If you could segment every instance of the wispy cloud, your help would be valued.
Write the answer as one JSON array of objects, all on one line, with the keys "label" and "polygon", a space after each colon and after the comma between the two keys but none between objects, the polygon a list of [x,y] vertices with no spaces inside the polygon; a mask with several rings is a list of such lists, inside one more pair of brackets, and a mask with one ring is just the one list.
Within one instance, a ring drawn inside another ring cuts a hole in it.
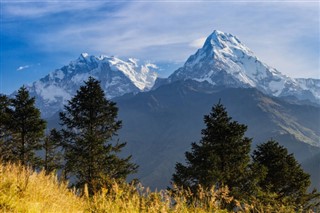
[{"label": "wispy cloud", "polygon": [[25,66],[21,66],[17,68],[17,71],[21,71],[26,69],[30,67],[29,65],[23,65]]},{"label": "wispy cloud", "polygon": [[206,39],[206,37],[202,37],[200,38],[199,38],[195,40],[194,40],[188,45],[195,48],[201,48],[203,45]]},{"label": "wispy cloud", "polygon": [[15,70],[18,71],[23,71],[24,70],[33,68],[33,71],[36,71],[34,70],[38,68],[36,67],[40,67],[42,65],[39,63],[35,63],[37,64],[33,64],[20,66]]},{"label": "wispy cloud", "polygon": [[15,18],[19,17],[22,18],[39,18],[59,13],[70,12],[75,12],[79,11],[96,9],[105,4],[103,1],[88,1],[84,0],[78,1],[48,1],[44,0],[40,1],[13,1],[3,0],[3,9],[2,11],[6,17]]}]

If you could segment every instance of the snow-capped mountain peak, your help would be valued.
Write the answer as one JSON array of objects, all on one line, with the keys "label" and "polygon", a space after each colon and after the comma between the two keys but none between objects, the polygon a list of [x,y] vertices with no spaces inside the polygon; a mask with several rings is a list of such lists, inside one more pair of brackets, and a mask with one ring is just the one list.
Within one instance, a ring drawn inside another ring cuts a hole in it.
[{"label": "snow-capped mountain peak", "polygon": [[67,103],[83,83],[91,76],[101,81],[101,86],[104,90],[107,97],[112,98],[123,95],[127,93],[135,93],[148,90],[153,86],[157,76],[157,66],[150,63],[142,63],[137,59],[129,58],[128,60],[124,60],[111,56],[111,57],[103,55],[97,57],[83,52],[76,60],[70,62],[69,65],[65,66],[50,73],[43,78],[33,83],[29,88],[30,94],[36,97],[36,103],[41,110],[44,117],[47,117],[62,109],[63,105]]},{"label": "snow-capped mountain peak", "polygon": [[201,82],[206,81],[214,85],[217,85],[231,87],[254,87],[269,95],[276,96],[294,96],[300,99],[308,99],[315,102],[319,102],[320,96],[315,90],[308,89],[298,81],[283,74],[277,70],[260,61],[249,48],[240,41],[237,37],[230,34],[216,30],[209,36],[208,36],[202,48],[199,49],[195,54],[190,56],[183,66],[174,72],[169,78],[169,82],[179,80],[192,79]]},{"label": "snow-capped mountain peak", "polygon": [[[77,60],[70,63],[69,67],[87,67],[80,72],[85,71],[86,74],[89,68],[91,74],[98,73],[102,71],[100,70],[105,68],[104,66],[108,65],[110,69],[114,72],[119,72],[123,73],[126,77],[130,79],[134,85],[142,91],[148,90],[153,86],[154,82],[157,77],[157,72],[158,67],[155,65],[150,63],[140,64],[138,59],[130,58],[126,61],[113,56],[108,56],[102,55],[98,57],[90,55],[86,53],[82,53]],[[76,73],[80,73],[78,69]],[[74,79],[80,79],[75,77]],[[70,70],[73,71],[73,69]]]},{"label": "snow-capped mountain peak", "polygon": [[226,33],[216,30],[206,39],[206,40],[202,48],[203,49],[208,49],[221,50],[227,54],[229,53],[230,54],[237,51],[239,52],[240,51],[244,52],[249,55],[253,55],[253,54],[250,49],[243,44],[241,42],[237,37],[232,35],[233,34]]}]

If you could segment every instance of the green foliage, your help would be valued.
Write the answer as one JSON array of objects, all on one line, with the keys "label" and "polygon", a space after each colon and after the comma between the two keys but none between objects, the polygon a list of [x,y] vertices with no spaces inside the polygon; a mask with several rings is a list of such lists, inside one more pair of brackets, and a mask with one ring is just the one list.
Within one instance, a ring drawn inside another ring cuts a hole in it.
[{"label": "green foliage", "polygon": [[35,98],[30,98],[29,93],[25,87],[21,87],[18,92],[13,99],[9,100],[5,97],[1,97],[2,101],[1,102],[1,113],[4,114],[5,119],[1,120],[1,125],[5,126],[6,135],[4,140],[2,140],[2,144],[5,150],[7,151],[5,160],[19,162],[23,165],[39,166],[39,158],[35,156],[35,151],[41,149],[41,140],[44,135],[44,131],[46,127],[46,123],[40,116],[40,112],[35,106]]},{"label": "green foliage", "polygon": [[[218,189],[222,186],[229,186],[231,195],[245,203],[254,205],[255,211],[265,211],[292,212],[294,209],[303,211],[317,208],[320,202],[318,193],[314,190],[311,194],[306,192],[310,183],[310,176],[304,172],[292,154],[288,154],[287,150],[274,141],[269,141],[257,147],[252,156],[253,162],[249,164],[250,158],[249,154],[250,150],[251,139],[244,137],[247,127],[234,121],[227,114],[226,110],[220,102],[212,108],[212,112],[204,117],[206,128],[202,130],[202,138],[199,144],[192,142],[192,152],[185,152],[187,166],[180,163],[176,163],[176,172],[173,176],[173,182],[179,186],[195,192],[199,185],[207,189],[214,187]],[[235,202],[230,205],[225,205],[232,209],[237,206]]]},{"label": "green foliage", "polygon": [[62,160],[63,160],[62,156],[61,147],[62,136],[61,135],[56,129],[52,129],[49,134],[45,138],[43,144],[44,157],[43,162],[43,167],[44,169],[47,173],[48,174],[54,171],[58,170],[62,168],[63,164]]},{"label": "green foliage", "polygon": [[11,100],[6,96],[0,94],[0,143],[0,152],[1,160],[6,162],[14,158],[12,143],[12,138],[11,133],[8,127],[8,123],[10,119],[10,108],[9,110]]},{"label": "green foliage", "polygon": [[89,189],[90,194],[99,189],[105,176],[116,179],[125,179],[127,175],[136,171],[137,165],[130,163],[131,156],[123,159],[118,157],[117,155],[125,145],[125,143],[119,143],[113,144],[110,142],[112,138],[121,127],[121,121],[117,121],[117,116],[118,110],[114,103],[106,99],[103,91],[100,86],[100,82],[91,77],[85,83],[85,85],[80,87],[76,94],[65,107],[65,112],[60,113],[60,119],[64,125],[62,131],[64,141],[63,146],[65,150],[66,170],[77,176],[77,186],[81,187],[87,184]]},{"label": "green foliage", "polygon": [[219,187],[227,185],[230,189],[232,193],[238,195],[242,192],[246,177],[247,169],[250,159],[249,153],[250,151],[251,139],[244,137],[244,134],[247,129],[246,125],[240,124],[229,117],[225,108],[221,103],[219,103],[213,107],[211,113],[203,118],[207,128],[202,130],[202,138],[199,144],[196,143],[192,143],[192,152],[186,152],[185,157],[186,155],[187,167],[178,162],[176,165],[176,172],[173,176],[174,183],[185,188],[189,188],[193,189],[199,185],[208,188],[215,186]]},{"label": "green foliage", "polygon": [[275,199],[284,203],[297,206],[297,207],[302,206],[309,208],[314,204],[317,205],[314,201],[319,198],[319,194],[315,191],[309,194],[307,192],[308,187],[310,184],[310,175],[306,174],[303,170],[298,162],[294,158],[293,154],[289,154],[286,148],[280,145],[274,140],[271,140],[258,146],[256,150],[254,150],[252,158],[254,163],[261,167],[266,168],[266,174],[264,178],[260,180],[258,184],[263,191],[272,193],[276,194]]}]

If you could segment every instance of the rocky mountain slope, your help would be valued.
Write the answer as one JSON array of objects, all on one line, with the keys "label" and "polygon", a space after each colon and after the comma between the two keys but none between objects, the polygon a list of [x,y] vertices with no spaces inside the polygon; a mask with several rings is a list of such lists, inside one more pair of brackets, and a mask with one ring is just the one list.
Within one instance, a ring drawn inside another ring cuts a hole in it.
[{"label": "rocky mountain slope", "polygon": [[[219,31],[214,31],[206,40],[202,48],[198,50],[195,54],[191,55],[182,67],[175,71],[164,83],[168,83],[179,80],[192,79],[201,82],[206,81],[213,85],[235,88],[241,87],[242,88],[256,88],[266,94],[277,97],[294,97],[300,100],[308,100],[315,103],[320,103],[320,80],[314,79],[294,79],[284,74],[260,61],[249,48],[242,43],[237,37],[230,34]],[[159,81],[157,85],[161,84]]]},{"label": "rocky mountain slope", "polygon": [[52,72],[43,78],[35,82],[30,86],[28,88],[31,95],[36,97],[36,105],[40,108],[43,117],[50,117],[56,112],[62,109],[63,105],[67,103],[83,83],[89,76],[93,76],[101,81],[101,85],[104,90],[106,95],[109,99],[120,96],[127,93],[135,93],[148,90],[152,87],[157,77],[157,66],[151,63],[141,64],[140,65],[138,59],[129,59],[125,61],[115,57],[100,56],[100,57],[93,56],[83,53],[77,60],[70,62],[70,64]]}]

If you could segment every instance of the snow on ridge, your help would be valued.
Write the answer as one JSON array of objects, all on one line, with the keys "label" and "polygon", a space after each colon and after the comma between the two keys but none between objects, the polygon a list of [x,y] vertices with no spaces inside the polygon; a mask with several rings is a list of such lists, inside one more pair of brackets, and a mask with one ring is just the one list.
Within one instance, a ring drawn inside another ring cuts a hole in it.
[{"label": "snow on ridge", "polygon": [[143,65],[139,65],[139,60],[131,58],[128,59],[128,63],[120,59],[116,58],[111,58],[113,59],[108,60],[110,66],[113,71],[120,71],[132,81],[132,83],[142,91],[148,89],[149,89],[153,86],[158,75],[157,76],[156,70],[159,68],[155,65],[150,63],[147,63]]},{"label": "snow on ridge", "polygon": [[53,84],[46,85],[44,82],[38,81],[33,84],[35,92],[41,97],[49,103],[52,103],[57,102],[57,99],[60,98],[65,101],[71,99],[71,95],[63,88],[59,87],[60,86]]},{"label": "snow on ridge", "polygon": [[254,55],[252,51],[245,45],[235,36],[229,33],[225,33],[221,31],[216,30],[207,38],[207,42],[203,45],[208,45],[209,40],[211,45],[211,46],[220,50],[223,51],[235,54],[235,52],[239,51],[240,52],[244,52],[249,55],[253,56]]},{"label": "snow on ridge", "polygon": [[305,90],[309,90],[316,98],[317,96],[319,100],[320,98],[320,79],[306,78],[295,78],[296,82]]},{"label": "snow on ridge", "polygon": [[[82,66],[94,62],[98,63],[90,70],[90,73],[97,73],[101,71],[99,68],[104,63],[108,63],[112,71],[116,72],[120,71],[127,77],[128,77],[133,84],[142,91],[148,90],[153,86],[158,75],[156,71],[159,69],[156,65],[148,62],[144,64],[140,64],[138,59],[133,58],[129,58],[125,61],[119,58],[112,56],[101,55],[98,57],[91,55],[87,53],[82,53],[79,58],[75,61],[70,62],[69,67]],[[71,80],[75,82],[83,81],[85,75],[76,74],[76,76]]]},{"label": "snow on ridge", "polygon": [[[208,37],[211,38],[212,50],[214,54],[214,60],[217,62],[214,64],[220,64],[219,67],[224,70],[236,77],[239,81],[251,86],[252,87],[263,87],[267,90],[270,89],[274,91],[278,91],[284,89],[284,82],[278,81],[276,80],[288,77],[281,74],[281,73],[265,64],[258,59],[248,47],[241,43],[239,39],[231,34],[219,31],[215,31]],[[263,85],[263,83],[268,78],[270,82],[269,85]],[[268,87],[272,87],[274,86],[277,88],[266,88]]]},{"label": "snow on ridge", "polygon": [[132,62],[130,63],[134,64],[135,67],[139,67],[138,66],[139,59],[131,58],[130,59],[129,57],[128,62]]},{"label": "snow on ridge", "polygon": [[66,76],[65,75],[62,70],[56,70],[53,72],[49,73],[49,78],[53,80],[56,78],[61,80],[62,79]]},{"label": "snow on ridge", "polygon": [[220,71],[227,73],[234,85],[244,87],[248,86],[253,87],[267,94],[274,96],[291,96],[293,95],[302,100],[305,96],[304,94],[312,93],[314,99],[310,96],[311,101],[317,100],[320,101],[320,80],[299,80],[291,78],[288,76],[260,61],[249,48],[236,37],[231,34],[215,30],[212,34],[208,36],[202,48],[198,49],[196,53],[190,56],[182,68],[176,70],[173,74],[169,76],[169,83],[173,80],[179,80],[192,79],[198,81],[203,81],[205,80],[214,85],[224,83],[226,79],[221,79]]},{"label": "snow on ridge", "polygon": [[89,77],[93,75],[90,73],[81,73],[79,74],[74,75],[71,79],[72,82],[76,84],[80,84],[85,81],[88,80]]},{"label": "snow on ridge", "polygon": [[85,58],[86,58],[90,55],[87,53],[82,53],[81,56]]},{"label": "snow on ridge", "polygon": [[131,92],[135,93],[141,91],[147,91],[153,86],[157,77],[157,70],[159,69],[156,65],[149,62],[140,62],[138,59],[130,58],[126,61],[113,56],[99,55],[101,56],[94,56],[87,53],[82,53],[77,59],[72,61],[67,65],[53,71],[37,81],[28,86],[31,95],[36,97],[36,103],[43,114],[44,117],[49,117],[61,108],[66,101],[70,100],[75,93],[84,82],[91,76],[102,82],[101,85],[108,98],[114,98]]}]

